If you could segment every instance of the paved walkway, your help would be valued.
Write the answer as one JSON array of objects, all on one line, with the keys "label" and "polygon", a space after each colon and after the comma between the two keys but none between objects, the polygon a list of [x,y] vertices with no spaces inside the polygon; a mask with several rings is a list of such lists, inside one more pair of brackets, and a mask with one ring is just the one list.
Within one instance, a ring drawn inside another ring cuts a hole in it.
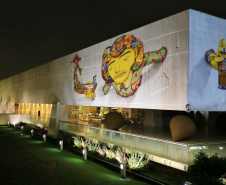
[{"label": "paved walkway", "polygon": [[111,170],[92,161],[83,161],[82,157],[66,150],[59,152],[59,149],[53,144],[48,142],[44,143],[27,135],[20,135],[20,132],[13,130],[13,128],[5,126],[0,126],[0,185],[7,185],[47,185],[94,185],[98,184],[111,185],[126,184],[133,185],[150,184],[129,177],[130,181],[124,181],[120,180],[120,174]]}]

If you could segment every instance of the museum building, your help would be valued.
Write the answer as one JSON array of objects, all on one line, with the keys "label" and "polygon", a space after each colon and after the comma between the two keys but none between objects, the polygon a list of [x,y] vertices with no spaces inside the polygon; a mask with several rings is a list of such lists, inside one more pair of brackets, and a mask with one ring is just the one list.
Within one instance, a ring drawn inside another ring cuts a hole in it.
[{"label": "museum building", "polygon": [[62,138],[65,133],[84,138],[88,140],[93,140],[120,147],[123,152],[135,151],[148,155],[149,160],[181,170],[186,171],[193,162],[194,155],[203,149],[209,155],[216,153],[220,156],[225,156],[226,145],[225,126],[226,99],[226,46],[225,42],[226,36],[226,20],[193,10],[188,10],[131,31],[121,34],[102,42],[60,58],[40,66],[0,81],[0,125],[9,123],[13,125],[24,123],[36,126],[48,130],[47,136],[56,139]]}]

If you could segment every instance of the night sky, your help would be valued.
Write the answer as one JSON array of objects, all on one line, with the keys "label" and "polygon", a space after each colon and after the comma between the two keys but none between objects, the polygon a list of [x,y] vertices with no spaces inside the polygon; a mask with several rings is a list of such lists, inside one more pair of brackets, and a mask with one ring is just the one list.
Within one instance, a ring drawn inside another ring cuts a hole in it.
[{"label": "night sky", "polygon": [[22,72],[79,50],[90,46],[126,32],[156,21],[191,8],[200,11],[226,19],[226,0],[221,1],[199,0],[194,1],[182,0],[178,1],[174,0],[161,0],[157,1],[149,0],[96,0],[65,0],[61,1],[53,0],[31,0],[27,1],[23,0],[0,0],[0,80]]}]

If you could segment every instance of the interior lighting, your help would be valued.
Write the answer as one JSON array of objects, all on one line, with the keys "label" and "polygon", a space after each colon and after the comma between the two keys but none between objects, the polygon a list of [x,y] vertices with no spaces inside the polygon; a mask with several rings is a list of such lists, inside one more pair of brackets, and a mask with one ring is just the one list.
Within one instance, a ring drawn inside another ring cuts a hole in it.
[{"label": "interior lighting", "polygon": [[203,149],[210,149],[206,146],[202,146]]},{"label": "interior lighting", "polygon": [[191,150],[202,150],[202,147],[200,146],[192,146],[188,148]]}]

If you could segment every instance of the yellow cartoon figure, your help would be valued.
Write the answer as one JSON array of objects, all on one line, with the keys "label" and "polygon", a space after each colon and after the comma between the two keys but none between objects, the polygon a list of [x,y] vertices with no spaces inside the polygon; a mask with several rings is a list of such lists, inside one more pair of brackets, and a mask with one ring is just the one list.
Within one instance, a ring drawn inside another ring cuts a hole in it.
[{"label": "yellow cartoon figure", "polygon": [[[96,78],[96,74],[94,77],[93,75],[93,81],[85,82],[87,83],[83,84],[79,81],[77,73],[78,70],[79,72],[79,74],[82,75],[82,68],[80,68],[79,63],[79,62],[81,59],[82,58],[77,55],[76,54],[72,62],[70,63],[74,63],[74,88],[75,92],[79,93],[80,94],[85,94],[85,98],[92,98],[90,99],[94,100],[96,96],[95,93],[95,92],[97,85]],[[93,87],[90,86],[93,85]],[[89,87],[86,87],[87,86]]]},{"label": "yellow cartoon figure", "polygon": [[120,84],[126,81],[126,78],[127,80],[131,71],[132,70],[130,70],[134,62],[135,56],[135,54],[134,49],[130,48],[129,49],[125,49],[125,50],[122,55],[119,56],[111,59],[108,65],[108,72],[109,74],[116,84]]},{"label": "yellow cartoon figure", "polygon": [[219,42],[219,46],[216,54],[213,49],[208,50],[205,56],[205,58],[208,64],[211,65],[212,68],[219,71],[219,83],[218,88],[221,89],[225,89],[226,91],[226,47],[225,40],[223,39]]},{"label": "yellow cartoon figure", "polygon": [[105,95],[107,94],[111,86],[115,88],[118,94],[123,97],[127,97],[133,95],[136,91],[140,85],[142,77],[142,71],[144,66],[154,63],[159,63],[164,61],[167,55],[167,51],[165,47],[155,51],[144,53],[143,44],[140,40],[136,38],[132,35],[124,35],[115,40],[114,44],[106,48],[103,55],[102,60],[102,76],[105,81],[105,84],[103,90]]}]

